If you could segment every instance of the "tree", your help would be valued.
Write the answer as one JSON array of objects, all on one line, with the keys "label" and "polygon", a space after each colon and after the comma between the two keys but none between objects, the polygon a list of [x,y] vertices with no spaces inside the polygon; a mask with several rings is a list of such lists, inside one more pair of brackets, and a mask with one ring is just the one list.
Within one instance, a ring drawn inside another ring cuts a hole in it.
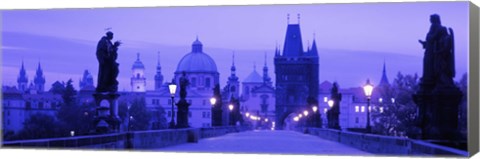
[{"label": "tree", "polygon": [[92,125],[93,121],[94,111],[87,106],[81,106],[76,102],[76,98],[77,92],[73,86],[71,78],[67,83],[65,89],[62,94],[63,103],[57,113],[57,118],[59,119],[63,134],[67,134],[71,131],[75,131],[76,134],[87,134],[92,129]]},{"label": "tree", "polygon": [[418,109],[416,105],[413,100],[412,96],[418,89],[418,84],[419,80],[417,74],[411,75],[403,75],[400,71],[394,81],[391,87],[387,87],[381,91],[381,95],[383,99],[394,99],[394,102],[383,102],[384,109],[383,113],[377,111],[372,116],[375,123],[374,131],[381,134],[386,135],[394,135],[398,134],[407,136],[413,138],[418,136],[421,130],[418,126],[419,119],[417,118],[418,114]]},{"label": "tree", "polygon": [[132,117],[129,122],[130,128],[130,130],[148,130],[150,125],[151,115],[149,111],[148,111],[146,107],[145,100],[143,99],[136,99],[134,100],[133,100],[132,104],[129,110],[129,115]]},{"label": "tree", "polygon": [[47,114],[39,113],[35,113],[30,116],[23,124],[23,129],[13,138],[15,139],[22,140],[29,139],[50,138],[59,136],[60,131],[58,127],[59,124],[53,116]]}]

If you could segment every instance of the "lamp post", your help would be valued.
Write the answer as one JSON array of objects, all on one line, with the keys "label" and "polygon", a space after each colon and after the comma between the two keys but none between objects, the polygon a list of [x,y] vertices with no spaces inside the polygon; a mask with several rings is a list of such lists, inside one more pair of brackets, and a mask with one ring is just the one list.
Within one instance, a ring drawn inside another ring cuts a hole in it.
[{"label": "lamp post", "polygon": [[333,121],[334,123],[333,119],[334,121],[333,113],[331,111],[334,104],[334,101],[330,99],[330,101],[329,99],[327,103],[329,107],[329,108],[327,112],[327,121],[328,119],[327,123],[328,121],[327,125],[328,123],[327,127],[329,128],[333,128],[334,126]]},{"label": "lamp post", "polygon": [[317,113],[318,109],[318,107],[317,106],[313,106],[312,108],[313,114],[314,115],[313,118],[314,122],[313,120],[313,127],[318,127],[318,117],[319,117]]},{"label": "lamp post", "polygon": [[210,102],[212,106],[212,126],[217,126],[217,118],[216,120],[217,115],[215,110],[216,98],[214,97],[213,96],[210,100]]},{"label": "lamp post", "polygon": [[228,121],[230,121],[230,125],[235,125],[235,122],[233,116],[233,111],[234,107],[233,104],[230,104],[228,107],[230,111],[230,115],[229,116],[230,120]]},{"label": "lamp post", "polygon": [[170,103],[172,104],[171,109],[171,119],[169,127],[171,129],[175,128],[175,123],[174,119],[175,115],[174,110],[174,105],[175,101],[174,98],[177,86],[173,83],[172,83],[170,84],[169,85],[169,91],[171,95],[172,102]]},{"label": "lamp post", "polygon": [[372,84],[371,85],[369,79],[367,79],[366,83],[363,88],[364,90],[364,92],[367,98],[367,122],[366,129],[367,133],[371,133],[370,116],[370,101],[373,89],[374,88]]}]

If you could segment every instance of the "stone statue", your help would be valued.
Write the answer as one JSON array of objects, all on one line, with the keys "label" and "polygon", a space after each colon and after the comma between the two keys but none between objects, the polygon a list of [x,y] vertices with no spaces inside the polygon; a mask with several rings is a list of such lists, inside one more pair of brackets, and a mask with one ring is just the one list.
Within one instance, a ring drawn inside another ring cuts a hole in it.
[{"label": "stone statue", "polygon": [[187,95],[187,93],[186,89],[189,84],[189,82],[186,76],[186,74],[184,71],[182,74],[182,78],[181,76],[179,81],[180,83],[180,97],[181,99],[185,99]]},{"label": "stone statue", "polygon": [[112,44],[111,40],[113,39],[113,33],[109,31],[106,35],[101,38],[98,43],[97,46],[96,56],[99,63],[99,68],[97,84],[96,92],[116,92],[118,88],[118,84],[117,77],[119,72],[118,67],[119,64],[116,61],[118,54],[117,55],[118,48],[122,43],[119,40]]},{"label": "stone statue", "polygon": [[448,32],[446,27],[442,26],[439,15],[434,14],[430,16],[431,27],[426,37],[426,41],[419,40],[425,50],[424,63],[424,67],[422,81],[425,82],[432,82],[436,85],[453,85],[453,79],[451,79],[455,76],[454,53],[454,41],[453,30],[449,27]]}]

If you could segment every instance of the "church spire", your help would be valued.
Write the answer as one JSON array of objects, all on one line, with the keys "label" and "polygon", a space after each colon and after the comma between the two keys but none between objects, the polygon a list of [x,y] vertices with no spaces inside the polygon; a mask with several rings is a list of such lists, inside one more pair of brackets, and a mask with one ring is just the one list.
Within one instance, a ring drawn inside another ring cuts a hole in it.
[{"label": "church spire", "polygon": [[161,72],[160,57],[160,52],[157,53],[157,59],[158,57],[157,61],[156,74],[154,78],[155,80],[155,90],[160,90],[162,86],[163,80],[164,78]]},{"label": "church spire", "polygon": [[24,63],[22,59],[22,63],[21,68],[19,72],[19,75],[17,79],[18,89],[23,92],[26,91],[28,83],[28,79],[25,68],[24,67]]},{"label": "church spire", "polygon": [[386,63],[384,59],[383,68],[381,80],[379,86],[388,86],[389,84],[389,83],[386,73]]},{"label": "church spire", "polygon": [[234,75],[235,75],[236,68],[235,65],[235,52],[233,51],[232,55],[232,59],[231,74]]},{"label": "church spire", "polygon": [[37,67],[36,74],[34,80],[34,82],[35,88],[37,92],[42,92],[44,91],[45,79],[45,78],[43,74],[43,70],[42,70],[40,62],[38,64],[38,69]]},{"label": "church spire", "polygon": [[269,84],[271,83],[271,79],[268,75],[267,59],[267,54],[265,51],[265,57],[263,72],[263,80],[265,84]]}]

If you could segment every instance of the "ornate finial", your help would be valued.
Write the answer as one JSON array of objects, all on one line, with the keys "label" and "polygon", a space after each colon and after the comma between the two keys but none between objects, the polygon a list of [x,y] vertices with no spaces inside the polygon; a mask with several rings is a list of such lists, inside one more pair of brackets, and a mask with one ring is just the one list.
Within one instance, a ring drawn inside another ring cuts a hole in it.
[{"label": "ornate finial", "polygon": [[157,54],[157,62],[159,66],[160,64],[160,51],[158,51]]},{"label": "ornate finial", "polygon": [[265,61],[264,65],[266,68],[267,64],[267,52],[264,52],[265,59],[264,63]]},{"label": "ornate finial", "polygon": [[254,62],[254,71],[256,71],[256,62]]},{"label": "ornate finial", "polygon": [[313,37],[314,42],[315,40],[316,34],[314,30]]},{"label": "ornate finial", "polygon": [[235,64],[234,61],[235,63],[235,51],[232,51],[232,66],[236,65]]},{"label": "ornate finial", "polygon": [[297,14],[298,25],[299,23],[300,25],[300,14]]},{"label": "ornate finial", "polygon": [[137,61],[139,61],[140,52],[139,54],[137,51]]},{"label": "ornate finial", "polygon": [[108,28],[103,29],[106,31],[111,31],[112,27],[108,27]]},{"label": "ornate finial", "polygon": [[287,24],[289,24],[290,14],[287,14]]},{"label": "ornate finial", "polygon": [[196,41],[200,41],[198,39],[198,35],[196,35]]}]

